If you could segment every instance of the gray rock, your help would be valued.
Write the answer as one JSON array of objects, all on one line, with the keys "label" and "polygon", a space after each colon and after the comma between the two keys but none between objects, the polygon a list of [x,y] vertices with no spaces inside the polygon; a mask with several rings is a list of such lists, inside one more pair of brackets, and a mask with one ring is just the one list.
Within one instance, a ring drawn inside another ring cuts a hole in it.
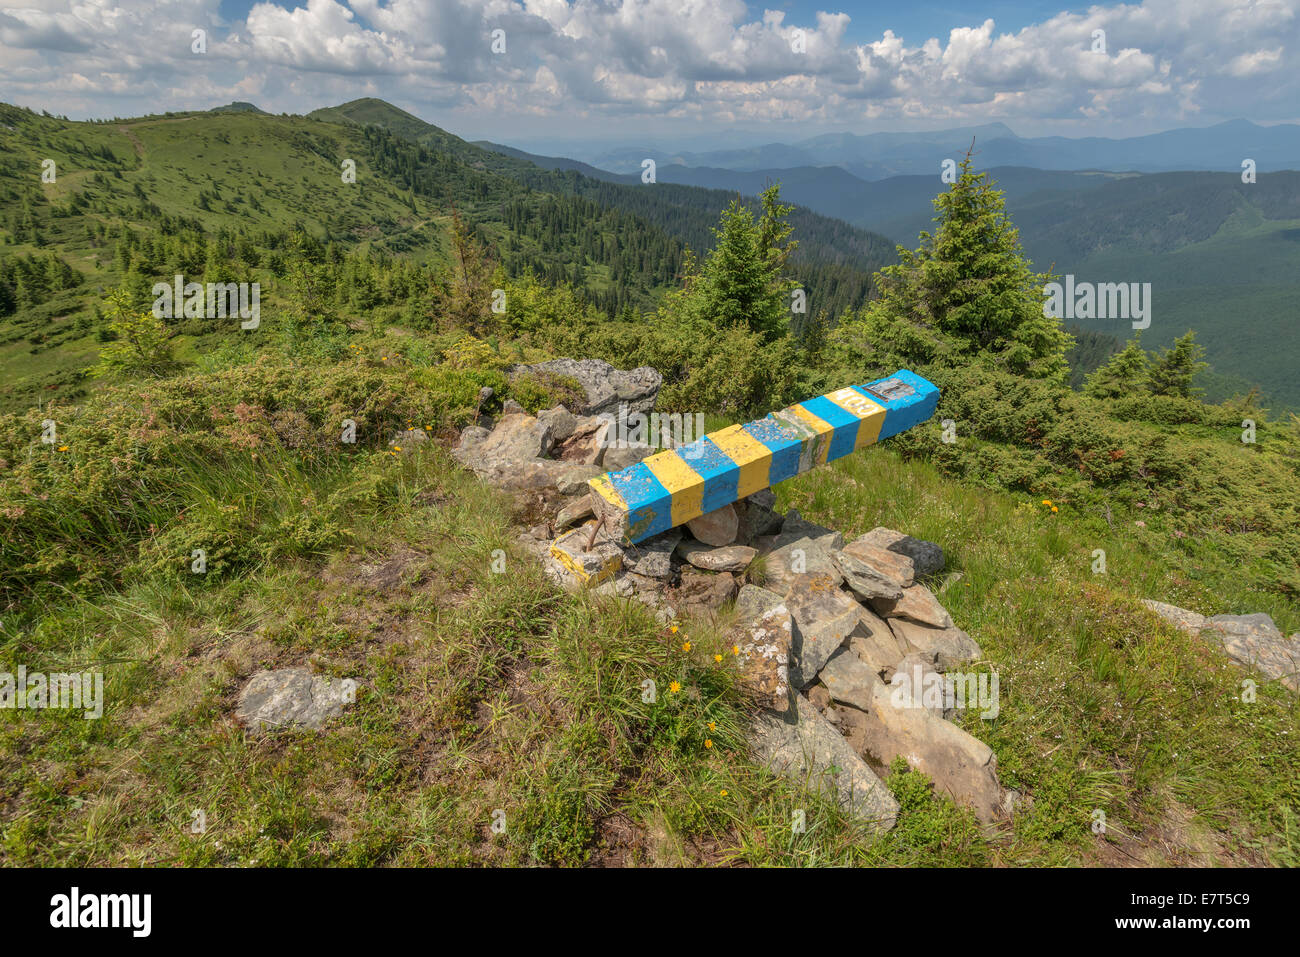
[{"label": "gray rock", "polygon": [[502,411],[502,415],[506,416],[518,414],[526,414],[525,410],[514,398],[508,398],[503,402]]},{"label": "gray rock", "polygon": [[858,623],[850,634],[847,643],[848,647],[877,674],[887,680],[895,667],[907,654],[907,650],[885,622],[866,609],[861,609]]},{"label": "gray rock", "polygon": [[404,453],[412,451],[417,447],[429,441],[429,435],[424,430],[412,428],[395,434],[390,441],[389,446]]},{"label": "gray rock", "polygon": [[757,554],[755,549],[741,545],[733,545],[715,548],[693,541],[685,540],[678,547],[677,552],[681,557],[695,567],[707,571],[725,571],[740,574],[746,570]]},{"label": "gray rock", "polygon": [[934,543],[914,538],[897,531],[883,527],[877,527],[855,541],[884,548],[907,556],[912,559],[916,578],[923,578],[936,573],[944,567],[945,559],[942,549]]},{"label": "gray rock", "polygon": [[797,671],[794,676],[797,687],[803,688],[812,682],[830,657],[844,642],[859,622],[860,607],[849,594],[835,585],[827,586],[824,579],[809,577],[804,583],[796,583],[784,600],[796,622],[796,641],[795,646]]},{"label": "gray rock", "polygon": [[724,546],[735,542],[739,526],[739,520],[736,510],[730,503],[718,509],[699,516],[689,521],[686,526],[695,539],[706,544],[716,546]]},{"label": "gray rock", "polygon": [[1148,599],[1141,599],[1143,604],[1162,618],[1189,634],[1198,634],[1207,621],[1206,617],[1198,613],[1172,605]]},{"label": "gray rock", "polygon": [[1245,615],[1216,615],[1207,619],[1200,635],[1219,642],[1227,654],[1236,664],[1279,682],[1293,692],[1300,692],[1300,643],[1283,636],[1270,616],[1264,613]]},{"label": "gray rock", "polygon": [[556,449],[556,457],[565,461],[572,461],[592,465],[600,465],[606,453],[606,443],[608,434],[611,427],[609,421],[595,416],[590,416],[575,420],[564,440],[560,441]]},{"label": "gray rock", "polygon": [[912,559],[906,555],[883,548],[864,540],[867,536],[863,536],[844,546],[842,553],[848,555],[870,567],[873,571],[890,579],[901,588],[909,587],[915,583],[915,568]]},{"label": "gray rock", "polygon": [[797,711],[795,715],[780,716],[767,711],[761,712],[755,724],[751,740],[756,759],[771,770],[815,791],[834,795],[839,804],[856,818],[881,832],[894,827],[899,805],[886,787],[836,730],[803,695],[796,695]]},{"label": "gray rock", "polygon": [[555,529],[562,529],[594,515],[590,494],[574,499],[567,504],[556,514]]},{"label": "gray rock", "polygon": [[791,509],[785,517],[776,540],[776,548],[779,549],[800,539],[809,538],[828,550],[837,550],[842,548],[844,544],[842,533],[803,519],[797,509]]},{"label": "gray rock", "polygon": [[783,597],[768,590],[752,584],[745,584],[740,589],[735,602],[735,606],[738,621],[743,622],[756,620],[775,607],[783,605]]},{"label": "gray rock", "polygon": [[556,479],[554,483],[558,491],[564,495],[585,494],[590,491],[589,480],[604,473],[598,466],[584,465],[564,467],[556,470]]},{"label": "gray rock", "polygon": [[579,419],[561,404],[555,407],[538,413],[537,419],[550,428],[553,440],[557,444],[562,443],[573,435]]},{"label": "gray rock", "polygon": [[778,604],[756,620],[738,624],[728,631],[724,639],[724,645],[738,648],[742,682],[752,690],[760,704],[778,713],[785,713],[791,708],[792,690],[789,678],[789,668],[793,655],[794,632],[793,619],[783,604]]},{"label": "gray rock", "polygon": [[305,667],[291,667],[283,669],[259,671],[253,675],[240,693],[236,714],[239,720],[253,732],[276,727],[301,727],[318,730],[328,721],[342,713],[343,708],[355,700],[356,683],[352,679],[336,680],[313,674]]},{"label": "gray rock", "polygon": [[918,652],[941,671],[958,670],[963,664],[982,658],[982,651],[976,642],[965,632],[954,627],[936,628],[896,617],[888,622],[895,635],[909,652]]},{"label": "gray rock", "polygon": [[460,464],[482,475],[499,473],[506,476],[513,470],[525,468],[530,462],[547,457],[553,445],[549,426],[530,416],[512,413],[503,417],[487,437],[468,446],[463,443],[451,453]]},{"label": "gray rock", "polygon": [[765,489],[735,503],[740,524],[736,540],[743,544],[751,544],[759,537],[780,533],[784,518],[774,510],[775,496],[770,489]]},{"label": "gray rock", "polygon": [[682,538],[681,529],[674,528],[636,545],[623,547],[623,563],[625,568],[634,573],[658,580],[666,581],[673,577],[672,554]]},{"label": "gray rock", "polygon": [[870,709],[874,687],[883,684],[875,671],[848,648],[840,648],[827,662],[818,675],[818,679],[827,689],[833,700],[846,703],[863,710]]},{"label": "gray rock", "polygon": [[803,583],[808,576],[823,578],[833,586],[838,586],[843,579],[833,559],[831,549],[811,538],[800,537],[768,553],[764,567],[764,587],[785,597],[796,582]]},{"label": "gray rock", "polygon": [[860,710],[841,709],[841,722],[848,730],[847,741],[853,751],[871,757],[887,767],[897,756],[902,756],[910,766],[930,777],[937,791],[950,795],[956,803],[972,808],[980,822],[991,825],[1002,804],[1001,790],[996,773],[996,757],[989,747],[954,724],[944,720],[922,707],[901,703],[895,689],[878,683],[872,686],[868,707]]},{"label": "gray rock", "polygon": [[895,578],[880,572],[848,551],[840,550],[831,553],[834,562],[849,589],[861,600],[881,599],[898,600],[903,597],[903,589]]},{"label": "gray rock", "polygon": [[915,622],[941,628],[949,628],[953,626],[952,618],[930,591],[924,585],[913,585],[901,591],[901,595],[898,599],[874,598],[869,601],[873,609],[884,618],[905,618]]},{"label": "gray rock", "polygon": [[476,425],[471,425],[462,430],[456,450],[467,450],[472,448],[484,440],[490,435],[490,431],[486,428]]},{"label": "gray rock", "polygon": [[656,451],[649,445],[630,444],[612,445],[605,449],[601,461],[603,468],[607,471],[612,472],[621,470],[642,461]]},{"label": "gray rock", "polygon": [[562,358],[529,365],[516,365],[507,370],[511,376],[527,372],[541,372],[570,377],[578,381],[584,390],[586,401],[582,407],[573,410],[577,415],[618,414],[621,406],[626,406],[626,413],[647,412],[653,409],[663,378],[654,368],[644,366],[628,371],[618,370],[603,360]]}]

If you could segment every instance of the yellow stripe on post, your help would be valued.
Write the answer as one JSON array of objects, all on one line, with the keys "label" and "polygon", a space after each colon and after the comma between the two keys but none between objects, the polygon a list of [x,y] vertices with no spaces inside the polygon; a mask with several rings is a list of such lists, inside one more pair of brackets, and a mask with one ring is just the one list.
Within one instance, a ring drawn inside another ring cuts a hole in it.
[{"label": "yellow stripe on post", "polygon": [[709,435],[708,439],[739,467],[737,497],[742,498],[769,487],[772,451],[745,431],[743,425],[733,425]]},{"label": "yellow stripe on post", "polygon": [[828,394],[824,397],[858,418],[860,422],[854,446],[854,451],[876,442],[886,417],[887,410],[882,406],[874,402],[852,388],[844,388]]},{"label": "yellow stripe on post", "polygon": [[642,462],[671,495],[671,520],[673,526],[683,524],[703,513],[704,479],[682,459],[676,450],[667,450],[647,457]]},{"label": "yellow stripe on post", "polygon": [[615,509],[624,512],[628,511],[628,505],[621,494],[615,489],[609,478],[609,472],[588,481],[588,485]]},{"label": "yellow stripe on post", "polygon": [[834,429],[832,425],[809,411],[800,404],[796,404],[787,408],[784,412],[795,416],[816,431],[815,452],[811,465],[824,465],[826,462]]}]

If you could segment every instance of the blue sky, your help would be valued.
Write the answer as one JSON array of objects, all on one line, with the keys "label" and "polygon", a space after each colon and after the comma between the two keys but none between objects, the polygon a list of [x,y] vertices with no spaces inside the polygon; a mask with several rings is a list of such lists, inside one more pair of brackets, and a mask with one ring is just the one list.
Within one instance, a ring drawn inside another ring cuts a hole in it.
[{"label": "blue sky", "polygon": [[[752,139],[790,141],[825,132],[936,129],[1000,121],[1022,135],[1127,136],[1183,126],[1205,126],[1239,117],[1263,123],[1300,121],[1300,4],[1295,0],[1146,0],[1067,7],[1041,0],[971,0],[746,4],[740,0],[283,0],[273,4],[234,0],[14,0],[24,6],[0,8],[0,100],[76,117],[129,116],[248,100],[271,112],[303,112],[365,96],[381,97],[462,136],[514,143],[655,137],[695,148],[726,131],[746,131]],[[196,29],[206,38],[201,52],[191,49]]]}]

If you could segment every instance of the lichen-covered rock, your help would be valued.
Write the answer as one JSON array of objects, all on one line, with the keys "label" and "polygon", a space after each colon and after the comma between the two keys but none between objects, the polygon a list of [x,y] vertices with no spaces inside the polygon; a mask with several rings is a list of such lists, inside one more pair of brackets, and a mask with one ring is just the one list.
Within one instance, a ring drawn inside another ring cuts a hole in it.
[{"label": "lichen-covered rock", "polygon": [[789,667],[793,653],[794,634],[792,617],[783,604],[778,604],[753,621],[734,626],[726,635],[725,644],[737,647],[742,679],[763,706],[779,713],[789,711],[792,701]]},{"label": "lichen-covered rock", "polygon": [[807,576],[805,582],[795,582],[785,598],[785,602],[796,622],[796,671],[793,676],[797,687],[804,688],[813,681],[825,663],[843,643],[859,622],[861,608],[847,592],[819,576]]},{"label": "lichen-covered rock", "polygon": [[628,413],[650,411],[654,406],[662,381],[660,373],[651,367],[645,366],[626,371],[617,369],[603,360],[562,358],[533,364],[512,366],[507,373],[512,376],[529,372],[540,372],[572,378],[583,387],[586,402],[572,411],[579,415],[618,414],[622,405]]},{"label": "lichen-covered rock", "polygon": [[252,676],[241,692],[236,713],[239,720],[253,732],[279,727],[321,728],[326,722],[342,713],[344,707],[355,701],[356,682],[351,679],[338,680],[312,674],[307,667],[292,667],[283,669],[259,671]]},{"label": "lichen-covered rock", "polygon": [[1264,613],[1246,615],[1217,615],[1206,619],[1200,634],[1218,642],[1236,664],[1279,682],[1293,692],[1300,692],[1300,643],[1283,636],[1270,616]]},{"label": "lichen-covered rock", "polygon": [[886,831],[894,826],[899,805],[887,788],[840,734],[803,695],[796,695],[797,708],[793,714],[779,715],[768,711],[760,712],[751,739],[755,757],[771,770],[813,790],[834,795],[840,805],[856,818],[878,831]]}]

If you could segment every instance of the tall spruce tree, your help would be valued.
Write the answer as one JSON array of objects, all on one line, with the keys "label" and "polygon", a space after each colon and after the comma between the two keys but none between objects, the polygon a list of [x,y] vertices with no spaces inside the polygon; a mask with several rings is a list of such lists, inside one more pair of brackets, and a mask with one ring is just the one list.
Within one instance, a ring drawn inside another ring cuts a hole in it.
[{"label": "tall spruce tree", "polygon": [[[1072,340],[1059,321],[1043,314],[1044,287],[1050,276],[1033,272],[1020,244],[1018,232],[1007,217],[1002,191],[995,189],[985,173],[975,173],[970,151],[961,162],[959,178],[934,200],[936,229],[920,233],[920,245],[914,252],[898,246],[899,263],[882,269],[876,280],[882,296],[862,309],[860,329],[872,349],[881,350],[903,362],[963,364],[978,356],[988,358],[1015,375],[1063,382],[1069,370],[1065,357]],[[852,330],[846,330],[849,343],[855,338]]]},{"label": "tall spruce tree", "polygon": [[718,241],[706,258],[691,297],[699,316],[721,327],[744,326],[772,341],[788,332],[790,292],[795,284],[783,274],[789,256],[797,244],[788,239],[792,229],[786,219],[793,207],[779,202],[779,185],[773,184],[762,192],[760,214],[756,221],[752,211],[737,198],[723,213],[720,228],[713,230]]}]

